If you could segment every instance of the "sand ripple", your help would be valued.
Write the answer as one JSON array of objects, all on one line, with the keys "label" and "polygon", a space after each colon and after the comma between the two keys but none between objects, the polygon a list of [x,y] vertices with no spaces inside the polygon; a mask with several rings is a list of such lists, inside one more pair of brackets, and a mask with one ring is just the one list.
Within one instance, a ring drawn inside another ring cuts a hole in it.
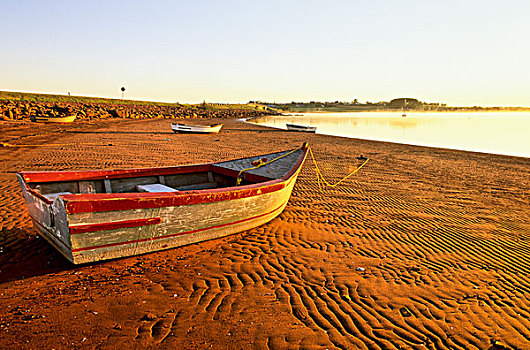
[{"label": "sand ripple", "polygon": [[[64,131],[71,146],[44,147],[27,153],[0,154],[11,163],[4,165],[0,190],[0,210],[2,217],[0,269],[8,268],[10,277],[4,278],[0,306],[15,301],[46,315],[53,325],[60,321],[44,308],[28,305],[34,294],[16,295],[25,285],[43,291],[43,283],[65,281],[60,302],[47,299],[42,304],[72,315],[80,310],[69,304],[88,303],[91,312],[103,314],[99,330],[74,322],[73,328],[89,330],[93,347],[108,348],[125,343],[138,348],[246,348],[273,349],[294,348],[383,349],[416,348],[444,349],[529,348],[530,237],[528,160],[523,159],[327,137],[273,133],[233,121],[226,125],[226,132],[206,139],[197,136],[156,133],[167,121],[128,122]],[[11,170],[28,169],[70,169],[137,166],[170,165],[245,156],[249,150],[286,148],[310,140],[323,173],[336,182],[356,164],[359,153],[373,158],[370,163],[344,186],[320,192],[310,162],[305,165],[288,206],[278,218],[256,229],[219,240],[154,254],[73,269],[40,239],[36,239]],[[10,321],[23,336],[21,318],[11,312],[0,323]],[[43,333],[34,336],[49,345],[63,344]],[[51,139],[60,139],[58,131],[50,130]],[[34,278],[22,282],[27,273]],[[34,271],[36,262],[44,263]]]}]

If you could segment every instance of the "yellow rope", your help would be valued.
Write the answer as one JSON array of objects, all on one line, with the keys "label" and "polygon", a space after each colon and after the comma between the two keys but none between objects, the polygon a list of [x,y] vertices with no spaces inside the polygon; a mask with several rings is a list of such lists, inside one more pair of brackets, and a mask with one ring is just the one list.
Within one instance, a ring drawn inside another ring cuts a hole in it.
[{"label": "yellow rope", "polygon": [[309,152],[311,156],[313,162],[315,166],[315,171],[317,174],[317,181],[320,191],[324,187],[322,183],[332,188],[337,186],[344,181],[353,175],[363,167],[369,160],[368,158],[358,167],[353,171],[351,172],[346,176],[334,184],[331,184],[327,181],[325,179],[322,173],[319,168],[314,156],[311,148],[309,148]]},{"label": "yellow rope", "polygon": [[265,162],[261,159],[258,160],[259,163],[256,166],[244,169],[239,172],[237,178],[236,182],[236,186],[240,185],[242,181],[243,177],[242,178],[243,172],[256,169],[260,167],[271,163],[282,158],[295,152],[299,150],[303,147],[299,147],[274,159]]},{"label": "yellow rope", "polygon": [[[321,192],[324,185],[333,188],[337,186],[344,181],[353,175],[363,167],[369,160],[368,158],[358,167],[353,171],[343,178],[334,184],[329,183],[324,177],[318,166],[311,148],[308,146],[308,150],[311,156],[313,162],[315,166],[315,170],[317,174],[317,182],[318,186]],[[300,147],[269,161],[264,162],[261,158],[257,161],[260,162],[255,166],[241,170],[238,174],[236,182],[236,186],[240,185],[243,177],[242,176],[244,172],[251,170],[256,169],[262,166],[269,164],[286,156],[302,148]]]}]

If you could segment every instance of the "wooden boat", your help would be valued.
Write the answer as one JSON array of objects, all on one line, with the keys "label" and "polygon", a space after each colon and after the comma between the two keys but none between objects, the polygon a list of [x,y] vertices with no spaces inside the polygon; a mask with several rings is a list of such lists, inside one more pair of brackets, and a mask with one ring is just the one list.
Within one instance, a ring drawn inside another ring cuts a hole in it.
[{"label": "wooden boat", "polygon": [[223,125],[222,123],[209,125],[206,126],[202,125],[191,125],[178,123],[174,124],[172,122],[171,127],[173,131],[173,132],[178,133],[176,132],[183,133],[218,133],[221,129]]},{"label": "wooden boat", "polygon": [[76,115],[71,115],[69,116],[59,117],[55,117],[49,116],[51,117],[41,116],[34,116],[31,120],[35,122],[56,123],[69,123],[73,122],[76,118]]},{"label": "wooden boat", "polygon": [[317,127],[307,126],[303,125],[291,124],[288,123],[286,124],[287,130],[292,131],[306,132],[315,133]]},{"label": "wooden boat", "polygon": [[146,253],[175,247],[220,237],[250,229],[268,222],[281,213],[288,201],[308,151],[308,146],[306,142],[302,147],[287,151],[215,163],[172,167],[116,170],[21,172],[17,175],[28,210],[35,227],[45,239],[74,264],[85,263]]}]

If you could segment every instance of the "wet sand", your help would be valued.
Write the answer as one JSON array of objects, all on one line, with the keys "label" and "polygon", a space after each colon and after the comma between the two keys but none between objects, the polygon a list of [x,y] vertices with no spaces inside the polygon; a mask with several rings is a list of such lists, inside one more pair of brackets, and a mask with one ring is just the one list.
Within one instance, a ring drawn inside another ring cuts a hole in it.
[{"label": "wet sand", "polygon": [[[0,122],[1,142],[29,146],[0,148],[0,311],[0,345],[8,349],[113,349],[117,348],[156,349],[286,349],[364,349],[475,349],[530,348],[530,159],[287,132],[228,120],[219,135],[187,135],[171,133],[169,120],[110,120],[94,123],[83,121],[68,125]],[[333,183],[360,164],[360,154],[371,159],[365,167],[341,186],[319,192],[312,160],[307,160],[286,208],[278,218],[258,228],[221,239],[151,254],[75,267],[38,236],[32,226],[14,173],[23,170],[56,170],[166,166],[214,161],[289,149],[308,141],[326,178]],[[218,120],[196,120],[209,125]]]}]

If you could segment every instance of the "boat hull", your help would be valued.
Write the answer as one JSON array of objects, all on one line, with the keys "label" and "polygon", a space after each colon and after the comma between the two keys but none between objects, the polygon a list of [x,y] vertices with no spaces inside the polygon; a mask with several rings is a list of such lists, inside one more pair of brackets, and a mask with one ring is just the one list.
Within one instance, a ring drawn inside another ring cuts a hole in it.
[{"label": "boat hull", "polygon": [[[148,218],[153,220],[153,224],[97,231],[76,233],[71,235],[71,261],[77,264],[141,254],[168,249],[222,237],[253,228],[268,222],[281,213],[287,203],[291,193],[294,181],[281,190],[262,196],[256,196],[238,200],[183,206],[156,208],[149,208],[138,210],[125,210],[113,213],[104,212],[100,213],[91,213],[90,220],[95,223],[109,224],[108,220],[117,215],[121,218],[126,218],[130,221],[139,220],[146,220],[137,218]],[[68,219],[74,229],[77,222],[86,222],[85,215],[69,215]]]}]

